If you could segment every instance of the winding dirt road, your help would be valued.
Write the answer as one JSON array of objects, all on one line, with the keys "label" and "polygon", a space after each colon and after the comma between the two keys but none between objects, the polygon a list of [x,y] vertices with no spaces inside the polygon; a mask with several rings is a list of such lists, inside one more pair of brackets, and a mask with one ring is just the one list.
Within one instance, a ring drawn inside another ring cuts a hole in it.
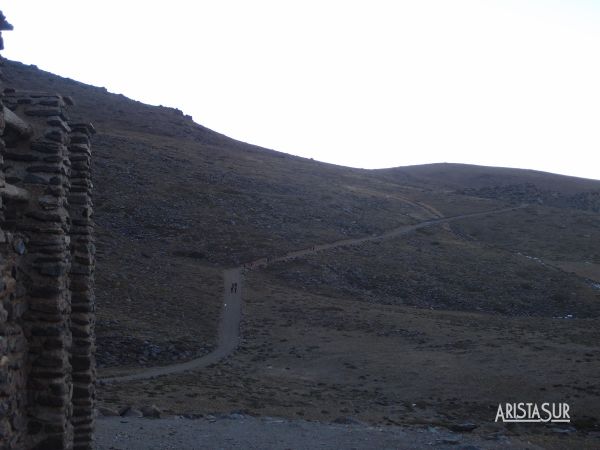
[{"label": "winding dirt road", "polygon": [[241,319],[242,285],[244,271],[263,268],[273,263],[291,260],[308,255],[335,248],[356,245],[367,242],[388,239],[407,234],[422,228],[439,225],[466,218],[503,213],[523,208],[528,205],[511,207],[481,212],[431,219],[412,225],[403,226],[378,235],[341,240],[326,244],[322,244],[292,252],[276,257],[265,257],[236,268],[224,270],[224,287],[222,316],[219,328],[219,333],[217,347],[213,352],[195,359],[182,363],[145,369],[137,373],[100,379],[100,383],[110,383],[149,379],[172,374],[199,369],[215,363],[232,353],[238,345],[239,339],[239,326]]},{"label": "winding dirt road", "polygon": [[107,383],[122,382],[152,378],[202,368],[215,363],[231,353],[237,347],[239,339],[239,326],[241,318],[242,274],[241,267],[224,270],[224,287],[222,317],[220,322],[217,348],[213,352],[198,358],[182,363],[151,368],[132,374],[101,379],[100,383]]}]

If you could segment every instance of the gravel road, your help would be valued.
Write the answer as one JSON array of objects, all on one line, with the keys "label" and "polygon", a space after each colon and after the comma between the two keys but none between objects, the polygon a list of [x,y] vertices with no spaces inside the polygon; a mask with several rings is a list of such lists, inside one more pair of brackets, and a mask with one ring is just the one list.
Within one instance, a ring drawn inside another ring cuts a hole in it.
[{"label": "gravel road", "polygon": [[226,449],[262,450],[273,449],[313,450],[374,449],[425,449],[430,448],[438,450],[517,449],[540,449],[534,445],[514,440],[501,435],[483,437],[473,434],[454,433],[442,428],[407,428],[392,426],[374,427],[357,423],[349,424],[328,424],[298,420],[287,420],[264,417],[259,418],[236,414],[221,417],[207,417],[199,419],[189,419],[178,417],[158,419],[111,417],[102,417],[97,420],[96,445],[97,450],[109,450]]}]

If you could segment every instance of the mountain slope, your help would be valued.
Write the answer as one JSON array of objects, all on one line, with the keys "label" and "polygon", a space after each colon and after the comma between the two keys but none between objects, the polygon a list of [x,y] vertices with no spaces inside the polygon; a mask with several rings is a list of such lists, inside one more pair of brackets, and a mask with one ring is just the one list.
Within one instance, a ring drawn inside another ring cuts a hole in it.
[{"label": "mountain slope", "polygon": [[[146,105],[116,94],[9,60],[3,66],[7,85],[20,89],[54,91],[74,97],[73,118],[91,120],[98,131],[94,144],[95,214],[98,239],[98,264],[97,271],[100,343],[131,344],[134,364],[142,347],[147,355],[155,348],[143,342],[156,340],[157,330],[165,341],[159,347],[180,346],[183,359],[193,352],[206,351],[213,344],[219,310],[220,268],[318,243],[377,233],[431,217],[491,209],[536,198],[491,195],[486,191],[528,183],[539,190],[554,189],[563,197],[600,189],[600,182],[525,170],[442,164],[369,171],[326,164],[269,150],[236,141],[197,124],[176,109]],[[181,327],[174,331],[169,322],[177,322]],[[103,339],[105,323],[110,333]],[[198,350],[198,339],[206,343]]]},{"label": "mountain slope", "polygon": [[598,333],[594,324],[600,314],[600,214],[596,204],[600,182],[526,170],[443,164],[375,170],[361,170],[326,164],[239,142],[196,124],[177,109],[150,106],[9,60],[4,64],[5,85],[20,89],[58,92],[74,97],[73,117],[92,121],[98,132],[92,145],[97,237],[98,361],[104,373],[178,361],[208,352],[214,345],[221,304],[222,270],[249,261],[347,238],[367,236],[434,218],[490,210],[528,202],[529,206],[506,214],[465,219],[391,240],[328,251],[249,274],[244,289],[245,306],[240,350],[225,361],[204,371],[162,380],[103,388],[100,393],[103,404],[114,405],[137,401],[158,402],[169,412],[203,414],[240,408],[258,414],[302,416],[325,421],[353,414],[370,423],[446,423],[462,420],[488,421],[490,405],[520,397],[544,400],[544,392],[573,402],[573,408],[592,416],[590,428],[600,417]]}]

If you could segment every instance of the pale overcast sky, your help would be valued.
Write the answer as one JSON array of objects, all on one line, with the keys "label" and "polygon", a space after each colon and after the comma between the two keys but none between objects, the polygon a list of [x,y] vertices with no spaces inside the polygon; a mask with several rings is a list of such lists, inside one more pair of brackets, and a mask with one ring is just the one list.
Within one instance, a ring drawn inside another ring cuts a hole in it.
[{"label": "pale overcast sky", "polygon": [[334,0],[272,1],[165,1],[4,0],[1,8],[16,30],[5,33],[5,57],[40,66],[44,70],[93,84],[147,103],[178,107],[203,125],[243,141],[336,164],[372,168],[436,162],[456,162],[527,168],[600,179],[600,0],[488,0],[338,1]]}]

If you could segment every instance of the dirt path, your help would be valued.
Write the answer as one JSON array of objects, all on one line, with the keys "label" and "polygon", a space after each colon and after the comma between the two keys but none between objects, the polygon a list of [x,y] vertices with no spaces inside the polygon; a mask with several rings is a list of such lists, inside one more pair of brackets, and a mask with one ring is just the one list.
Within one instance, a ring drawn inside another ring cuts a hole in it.
[{"label": "dirt path", "polygon": [[199,369],[215,363],[234,351],[238,344],[239,338],[239,326],[241,319],[242,285],[244,271],[260,269],[273,263],[287,261],[322,251],[340,247],[350,246],[372,241],[388,239],[407,234],[422,228],[445,224],[452,221],[467,218],[507,212],[522,208],[528,205],[519,206],[428,220],[412,225],[403,226],[381,234],[359,238],[341,240],[326,244],[317,245],[276,257],[265,257],[236,268],[224,270],[224,280],[223,311],[219,329],[217,348],[211,353],[183,363],[151,368],[132,374],[112,377],[101,379],[99,383],[108,383],[123,382],[154,378],[161,376]]},{"label": "dirt path", "polygon": [[122,382],[152,378],[202,368],[217,362],[232,352],[237,347],[239,338],[239,325],[241,318],[242,272],[240,268],[228,269],[224,271],[224,288],[222,318],[219,327],[219,331],[217,348],[212,352],[207,355],[182,363],[166,366],[152,368],[133,374],[102,379],[100,383],[107,383]]},{"label": "dirt path", "polygon": [[[352,191],[369,194],[375,196],[380,196],[387,199],[394,199],[406,204],[410,205],[415,208],[422,211],[425,215],[424,219],[437,218],[443,218],[443,214],[433,206],[423,202],[411,200],[403,195],[396,193],[395,194],[387,193],[383,194],[376,190],[360,187],[345,185],[344,187]],[[419,219],[410,213],[410,216],[418,220]]]},{"label": "dirt path", "polygon": [[262,258],[253,262],[245,264],[241,267],[247,270],[251,270],[264,267],[275,262],[289,261],[299,257],[317,253],[320,251],[341,247],[356,245],[367,242],[388,239],[407,234],[416,230],[423,228],[447,223],[456,220],[467,218],[507,212],[525,207],[526,205],[521,206],[499,209],[482,212],[466,214],[448,217],[432,219],[421,222],[417,224],[403,226],[378,235],[336,241],[331,243],[318,245],[304,249],[288,253],[281,256],[270,258]]}]

